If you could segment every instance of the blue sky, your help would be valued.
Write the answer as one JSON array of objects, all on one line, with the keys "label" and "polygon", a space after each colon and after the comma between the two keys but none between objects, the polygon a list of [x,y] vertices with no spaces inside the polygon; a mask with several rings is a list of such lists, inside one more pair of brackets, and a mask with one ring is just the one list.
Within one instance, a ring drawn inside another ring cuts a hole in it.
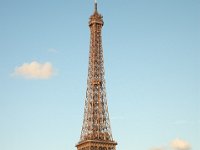
[{"label": "blue sky", "polygon": [[[99,12],[104,16],[103,41],[107,89],[107,93],[113,136],[118,143],[117,150],[133,150],[131,149],[144,150],[186,150],[190,147],[194,150],[199,150],[200,128],[200,60],[200,0],[126,0],[106,1],[98,0]],[[70,149],[75,150],[75,145],[79,139],[82,124],[87,74],[89,47],[89,30],[88,23],[89,17],[93,12],[93,1],[63,0],[33,0],[0,0],[0,120],[0,150],[66,150]],[[31,65],[34,75],[27,74],[27,70]],[[38,67],[41,72],[37,72]]]}]

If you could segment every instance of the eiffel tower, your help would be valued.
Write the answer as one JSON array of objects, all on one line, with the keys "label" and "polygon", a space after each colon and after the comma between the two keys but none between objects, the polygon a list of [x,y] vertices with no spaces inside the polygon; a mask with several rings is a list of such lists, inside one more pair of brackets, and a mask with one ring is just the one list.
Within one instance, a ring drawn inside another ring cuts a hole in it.
[{"label": "eiffel tower", "polygon": [[87,85],[85,105],[84,112],[84,116],[81,134],[79,142],[76,146],[78,150],[116,150],[117,143],[113,139],[110,124],[107,101],[106,96],[106,92],[104,74],[104,64],[103,53],[102,42],[101,31],[104,24],[102,15],[98,13],[97,8],[97,3],[95,0],[95,7],[94,12],[90,18],[89,22],[90,32],[90,42],[89,63]]}]

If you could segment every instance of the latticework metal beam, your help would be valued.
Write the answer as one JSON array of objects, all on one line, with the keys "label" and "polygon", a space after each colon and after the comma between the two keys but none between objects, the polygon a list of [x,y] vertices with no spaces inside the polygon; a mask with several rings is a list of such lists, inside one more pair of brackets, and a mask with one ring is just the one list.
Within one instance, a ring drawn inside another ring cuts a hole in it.
[{"label": "latticework metal beam", "polygon": [[104,64],[103,53],[102,42],[101,31],[104,23],[103,18],[97,11],[97,3],[95,3],[95,9],[94,13],[90,18],[89,24],[90,30],[90,43],[89,64],[88,71],[87,88],[86,95],[84,112],[84,116],[81,134],[79,143],[76,145],[79,150],[106,150],[114,150],[117,143],[113,139],[110,124],[107,101],[106,96],[106,90],[104,74],[105,74],[104,69]]}]

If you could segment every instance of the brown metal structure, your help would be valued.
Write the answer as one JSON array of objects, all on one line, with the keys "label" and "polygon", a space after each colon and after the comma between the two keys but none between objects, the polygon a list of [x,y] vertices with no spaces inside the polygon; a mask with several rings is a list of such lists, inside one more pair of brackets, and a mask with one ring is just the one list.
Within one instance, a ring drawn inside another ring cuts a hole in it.
[{"label": "brown metal structure", "polygon": [[95,9],[93,14],[90,18],[89,24],[91,36],[90,34],[90,43],[89,64],[88,73],[87,86],[86,99],[85,101],[84,116],[80,140],[76,146],[78,150],[116,150],[117,143],[113,139],[110,124],[106,94],[105,82],[104,73],[104,64],[102,44],[101,31],[104,23],[103,21],[103,17],[98,13],[97,8],[97,4],[95,1]]}]

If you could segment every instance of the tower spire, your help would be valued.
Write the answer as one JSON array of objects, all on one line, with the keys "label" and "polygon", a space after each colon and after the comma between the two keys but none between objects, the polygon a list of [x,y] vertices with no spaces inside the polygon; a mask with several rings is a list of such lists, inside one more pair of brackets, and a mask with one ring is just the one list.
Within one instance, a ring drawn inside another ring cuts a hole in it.
[{"label": "tower spire", "polygon": [[95,0],[95,12],[97,12],[97,0]]}]

